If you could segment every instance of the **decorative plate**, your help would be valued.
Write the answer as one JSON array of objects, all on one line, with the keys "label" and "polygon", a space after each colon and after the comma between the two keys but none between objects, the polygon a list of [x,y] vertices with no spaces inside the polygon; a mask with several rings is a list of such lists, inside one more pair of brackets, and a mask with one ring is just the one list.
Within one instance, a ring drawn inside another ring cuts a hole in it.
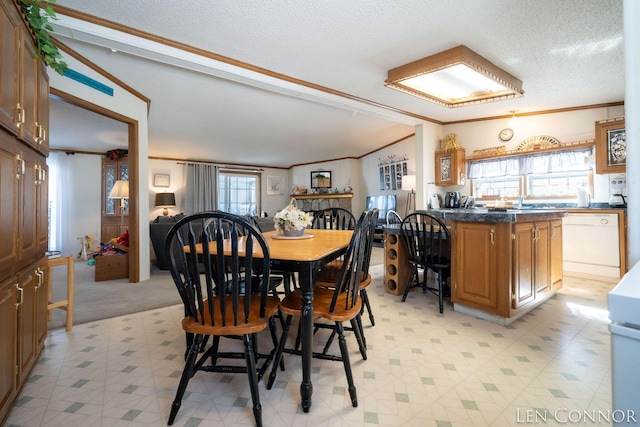
[{"label": "decorative plate", "polygon": [[296,240],[309,239],[314,237],[314,235],[310,233],[306,233],[300,236],[286,236],[282,234],[274,234],[271,236],[273,239],[280,240]]},{"label": "decorative plate", "polygon": [[560,146],[560,142],[557,138],[550,136],[546,136],[535,136],[524,140],[516,147],[515,151],[531,151],[540,149],[545,148]]}]

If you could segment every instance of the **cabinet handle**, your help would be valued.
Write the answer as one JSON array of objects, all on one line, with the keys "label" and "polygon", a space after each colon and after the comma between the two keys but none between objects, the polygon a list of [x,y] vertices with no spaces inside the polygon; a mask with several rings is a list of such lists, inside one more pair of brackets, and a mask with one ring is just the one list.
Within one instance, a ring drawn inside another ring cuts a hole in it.
[{"label": "cabinet handle", "polygon": [[18,163],[18,171],[16,175],[17,179],[20,179],[20,176],[25,174],[25,162],[20,156],[20,154],[19,154],[17,155],[16,156],[16,160]]},{"label": "cabinet handle", "polygon": [[20,104],[21,103],[18,103],[16,109],[17,107],[18,115],[17,126],[18,128],[23,124],[25,123],[25,111]]},{"label": "cabinet handle", "polygon": [[38,283],[35,288],[35,291],[38,291],[41,287],[43,283],[44,271],[42,270],[38,267],[35,272],[36,276],[38,276]]},{"label": "cabinet handle", "polygon": [[495,244],[494,237],[494,231],[493,227],[490,231],[490,241],[493,246]]},{"label": "cabinet handle", "polygon": [[15,286],[19,294],[18,302],[15,303],[15,308],[18,309],[23,302],[23,288],[20,287],[18,283],[16,283]]},{"label": "cabinet handle", "polygon": [[34,172],[35,178],[34,183],[35,185],[39,185],[41,182],[39,178],[40,178],[40,166],[36,164],[35,166],[34,164]]}]

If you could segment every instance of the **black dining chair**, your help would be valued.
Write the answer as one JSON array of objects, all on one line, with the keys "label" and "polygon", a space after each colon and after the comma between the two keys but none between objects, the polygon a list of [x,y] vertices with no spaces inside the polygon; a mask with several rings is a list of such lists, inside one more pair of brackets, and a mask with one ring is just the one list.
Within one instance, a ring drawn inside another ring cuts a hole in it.
[{"label": "black dining chair", "polygon": [[[217,211],[201,213],[185,217],[174,225],[169,232],[164,247],[172,277],[183,302],[184,312],[182,327],[186,334],[187,346],[185,365],[171,409],[168,424],[173,425],[190,379],[199,372],[247,373],[249,381],[255,420],[258,427],[262,426],[258,381],[263,376],[274,356],[278,342],[274,317],[278,312],[279,299],[271,294],[269,287],[270,269],[269,249],[264,237],[257,228],[242,218],[232,214]],[[245,351],[220,351],[220,337],[235,338],[241,337]],[[272,345],[268,352],[259,352],[257,333],[270,329]],[[212,337],[212,342],[209,348],[202,348],[205,338]],[[226,359],[244,359],[244,366],[237,363],[226,362]],[[254,257],[254,250],[263,256]],[[225,242],[228,246],[228,251],[224,252]]]},{"label": "black dining chair", "polygon": [[390,225],[403,223],[402,222],[402,217],[394,210],[389,210],[387,212],[385,220],[386,220],[386,225]]},{"label": "black dining chair", "polygon": [[[351,211],[341,208],[328,208],[317,212],[314,217],[313,228],[320,229],[328,228],[333,229],[353,229],[356,224],[356,220]],[[366,219],[368,228],[367,232],[370,238],[367,242],[366,258],[364,272],[361,283],[361,294],[364,304],[363,311],[366,307],[370,321],[373,327],[375,322],[366,290],[371,282],[371,277],[368,272],[373,245],[373,236],[379,213],[379,209],[371,209]],[[332,287],[334,286],[343,261],[338,259],[322,268],[316,275],[316,286]]]},{"label": "black dining chair", "polygon": [[[409,261],[412,266],[412,271],[402,297],[402,301],[405,301],[411,288],[418,286],[422,288],[423,292],[430,291],[439,297],[439,313],[443,313],[445,291],[445,282],[449,279],[451,266],[450,247],[450,236],[449,231],[445,224],[435,216],[425,213],[413,213],[406,216],[401,224],[403,240],[407,248]],[[436,286],[429,285],[427,278],[429,269],[437,275]],[[423,270],[422,281],[420,277],[420,270]]]},{"label": "black dining chair", "polygon": [[350,210],[337,207],[327,208],[316,211],[314,217],[312,228],[316,229],[353,230],[356,225],[356,218]]},{"label": "black dining chair", "polygon": [[[363,359],[367,358],[360,327],[356,323],[356,319],[360,316],[362,301],[359,297],[359,287],[362,276],[365,257],[367,233],[366,212],[364,212],[357,223],[344,257],[344,261],[336,282],[333,288],[315,287],[313,296],[314,318],[332,322],[323,326],[336,331],[340,349],[340,355],[330,355],[323,352],[312,352],[312,357],[326,360],[341,361],[345,369],[352,406],[357,408],[357,398],[356,389],[353,378],[343,323],[349,321],[357,341]],[[281,361],[293,316],[301,317],[302,295],[301,290],[295,290],[285,297],[280,303],[280,311],[287,315],[277,353],[274,360],[274,365],[276,369],[272,369],[267,382],[267,389],[271,388],[275,380],[277,371],[277,364]],[[296,348],[289,348],[286,352],[300,355],[301,351]],[[322,325],[316,321],[315,326]]]},{"label": "black dining chair", "polygon": [[[368,296],[367,289],[372,284],[372,277],[369,271],[370,262],[373,248],[375,230],[379,213],[379,210],[375,208],[369,211],[365,211],[365,220],[364,225],[366,234],[365,243],[364,262],[363,262],[361,278],[359,285],[360,296],[362,300],[362,306],[360,316],[356,317],[356,322],[360,330],[363,342],[366,348],[366,338],[363,327],[361,318],[366,307],[371,326],[375,326],[375,321]],[[319,287],[331,288],[335,287],[340,269],[335,267],[332,274],[329,277],[321,271],[315,285]],[[323,353],[327,353],[337,332],[333,331],[326,343]],[[343,265],[339,262],[340,267]]]}]

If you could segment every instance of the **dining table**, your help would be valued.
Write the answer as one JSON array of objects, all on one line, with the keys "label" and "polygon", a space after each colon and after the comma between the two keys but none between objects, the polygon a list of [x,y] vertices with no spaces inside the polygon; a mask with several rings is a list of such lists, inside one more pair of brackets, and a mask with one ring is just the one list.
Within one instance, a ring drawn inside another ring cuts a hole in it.
[{"label": "dining table", "polygon": [[[306,229],[302,236],[288,237],[276,231],[263,232],[269,249],[270,262],[272,270],[297,273],[299,286],[302,294],[300,328],[302,367],[302,382],[300,387],[301,401],[301,406],[304,412],[308,412],[311,408],[313,389],[311,373],[313,330],[314,313],[313,306],[313,292],[316,272],[326,264],[345,254],[354,230]],[[260,258],[260,247],[255,244],[253,258]],[[242,256],[243,244],[239,244],[240,251],[238,255]],[[215,253],[215,249],[212,245],[210,253]],[[225,251],[232,245],[229,241]]]}]

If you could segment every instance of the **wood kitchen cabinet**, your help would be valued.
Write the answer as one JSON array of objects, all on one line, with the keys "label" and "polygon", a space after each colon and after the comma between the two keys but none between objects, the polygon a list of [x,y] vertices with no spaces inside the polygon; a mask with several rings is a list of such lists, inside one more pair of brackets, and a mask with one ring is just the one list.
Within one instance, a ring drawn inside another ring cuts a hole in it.
[{"label": "wood kitchen cabinet", "polygon": [[43,348],[47,332],[48,309],[48,294],[46,286],[46,257],[42,257],[40,260],[26,268],[18,275],[18,299],[17,306],[18,318],[17,322],[18,330],[18,346],[18,381],[21,385],[27,378]]},{"label": "wood kitchen cabinet", "polygon": [[8,278],[3,281],[0,280],[0,422],[5,419],[11,407],[10,405],[15,399],[18,393],[19,388],[17,384],[16,366],[17,348],[17,311],[15,306],[17,299],[17,277],[13,276]]},{"label": "wood kitchen cabinet", "polygon": [[451,229],[452,247],[452,299],[454,303],[458,303],[505,317],[509,315],[508,304],[508,290],[506,286],[508,279],[508,265],[500,255],[509,249],[509,241],[504,239],[508,234],[504,223],[454,222]]},{"label": "wood kitchen cabinet", "polygon": [[0,4],[0,52],[2,60],[0,62],[0,124],[15,136],[19,133],[18,122],[18,106],[20,102],[19,81],[18,76],[20,64],[20,54],[19,44],[22,22],[17,10],[11,2],[3,1]]},{"label": "wood kitchen cabinet", "polygon": [[550,236],[550,276],[551,290],[554,291],[562,287],[563,281],[563,250],[562,219],[550,220],[551,235]]},{"label": "wood kitchen cabinet", "polygon": [[530,223],[517,223],[513,225],[513,259],[512,309],[517,309],[535,301],[539,295],[551,289],[551,250],[550,243],[551,228],[549,220]]},{"label": "wood kitchen cabinet", "polygon": [[436,186],[464,185],[466,181],[465,158],[465,151],[462,147],[454,150],[436,152],[435,155],[435,182]]},{"label": "wood kitchen cabinet", "polygon": [[452,221],[452,300],[455,304],[486,312],[506,319],[518,316],[551,296],[562,284],[562,250],[561,246],[562,226],[562,219],[523,222],[474,222]]},{"label": "wood kitchen cabinet", "polygon": [[0,145],[0,243],[0,343],[0,424],[4,423],[9,411],[42,351],[47,334],[48,308],[48,293],[46,288],[48,235],[48,191],[46,158],[48,154],[49,84],[46,66],[38,56],[34,39],[18,10],[17,3],[11,0],[0,0]]}]

